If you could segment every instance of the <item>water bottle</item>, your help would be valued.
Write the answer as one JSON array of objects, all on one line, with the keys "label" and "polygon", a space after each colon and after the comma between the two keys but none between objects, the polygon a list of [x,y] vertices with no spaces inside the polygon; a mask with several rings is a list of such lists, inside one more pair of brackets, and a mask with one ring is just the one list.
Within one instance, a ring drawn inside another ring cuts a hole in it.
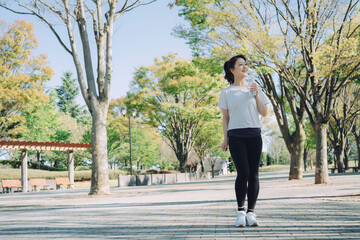
[{"label": "water bottle", "polygon": [[256,91],[252,91],[251,88],[251,87],[255,82],[256,81],[252,78],[249,78],[248,81],[248,88],[250,96],[255,96],[256,95]]}]

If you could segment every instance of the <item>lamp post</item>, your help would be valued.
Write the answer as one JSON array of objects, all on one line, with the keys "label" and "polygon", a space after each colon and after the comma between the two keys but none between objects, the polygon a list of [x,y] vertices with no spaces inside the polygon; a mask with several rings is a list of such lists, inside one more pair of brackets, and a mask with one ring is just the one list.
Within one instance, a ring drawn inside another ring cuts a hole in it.
[{"label": "lamp post", "polygon": [[[129,121],[129,135],[130,151],[130,175],[133,175],[132,166],[132,149],[131,132],[131,117],[130,115],[126,115],[127,110],[126,107],[122,107],[121,110],[121,112],[123,116],[127,116]],[[136,109],[132,109],[132,116],[135,117],[136,115]]]}]

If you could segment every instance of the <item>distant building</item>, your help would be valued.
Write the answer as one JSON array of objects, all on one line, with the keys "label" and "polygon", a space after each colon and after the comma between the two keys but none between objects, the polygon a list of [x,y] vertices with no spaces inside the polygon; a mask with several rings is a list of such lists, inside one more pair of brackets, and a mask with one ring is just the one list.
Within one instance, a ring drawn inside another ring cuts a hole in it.
[{"label": "distant building", "polygon": [[[214,162],[215,162],[214,167],[214,174],[215,176],[220,175],[224,175],[229,174],[228,167],[228,160],[226,159],[222,159],[219,157],[218,157],[213,160],[209,158],[207,158],[204,162],[204,172],[212,172],[211,164]],[[201,172],[201,167],[200,162],[197,167],[197,172]]]}]

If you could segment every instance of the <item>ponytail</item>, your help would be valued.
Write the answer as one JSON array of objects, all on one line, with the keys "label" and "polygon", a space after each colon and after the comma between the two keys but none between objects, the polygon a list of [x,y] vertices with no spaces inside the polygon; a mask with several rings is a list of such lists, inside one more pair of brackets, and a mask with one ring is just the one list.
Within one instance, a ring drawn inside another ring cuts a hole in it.
[{"label": "ponytail", "polygon": [[229,60],[225,62],[224,67],[225,74],[224,78],[231,84],[235,83],[234,82],[234,76],[232,72],[231,73],[231,69],[233,69],[238,58],[241,58],[245,60],[246,62],[246,58],[245,56],[240,54],[240,55],[235,56],[233,57]]}]

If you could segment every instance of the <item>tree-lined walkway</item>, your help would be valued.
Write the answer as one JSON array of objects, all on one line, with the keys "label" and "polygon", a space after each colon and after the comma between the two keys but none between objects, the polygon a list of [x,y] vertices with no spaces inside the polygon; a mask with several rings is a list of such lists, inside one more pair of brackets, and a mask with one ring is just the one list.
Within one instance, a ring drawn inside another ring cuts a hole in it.
[{"label": "tree-lined walkway", "polygon": [[340,174],[330,175],[331,185],[314,185],[314,173],[306,173],[304,179],[299,181],[288,181],[288,172],[278,172],[276,173],[261,173],[261,189],[257,208],[257,212],[261,226],[256,228],[234,228],[235,215],[235,195],[233,189],[234,176],[219,177],[209,181],[168,185],[159,185],[125,188],[113,188],[111,196],[87,196],[88,190],[54,191],[0,195],[0,239],[189,239],[352,239],[358,239],[360,235],[360,174]]}]

